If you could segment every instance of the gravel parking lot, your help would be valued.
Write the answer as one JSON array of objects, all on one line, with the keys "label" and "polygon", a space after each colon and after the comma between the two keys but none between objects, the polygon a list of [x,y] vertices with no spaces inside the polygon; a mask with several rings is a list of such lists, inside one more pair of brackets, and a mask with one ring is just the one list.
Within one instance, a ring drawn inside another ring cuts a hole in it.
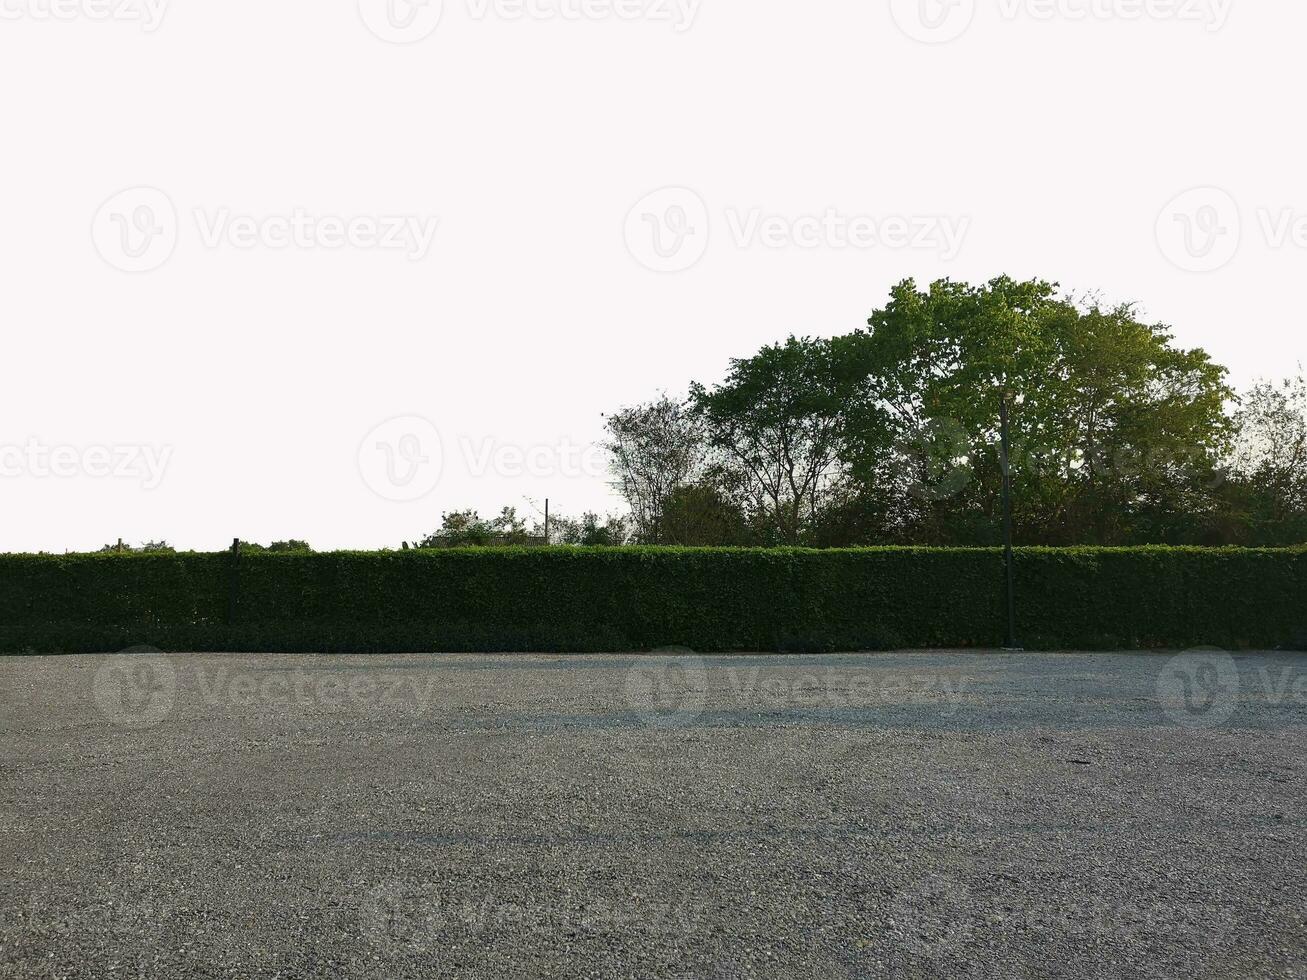
[{"label": "gravel parking lot", "polygon": [[144,651],[115,657],[0,658],[0,975],[17,977],[876,976],[1307,978],[1307,658],[1286,654],[1000,654],[939,652],[816,656],[386,656],[164,655]]}]

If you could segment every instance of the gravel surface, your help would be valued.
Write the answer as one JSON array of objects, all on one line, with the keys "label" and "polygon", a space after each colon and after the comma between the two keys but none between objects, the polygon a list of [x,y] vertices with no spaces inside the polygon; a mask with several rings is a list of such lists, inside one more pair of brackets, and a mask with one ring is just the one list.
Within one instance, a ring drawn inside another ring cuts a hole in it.
[{"label": "gravel surface", "polygon": [[800,657],[457,656],[161,655],[144,651],[115,657],[0,658],[0,976],[67,977],[747,977],[1307,977],[1307,658],[1283,654],[999,654],[938,652]]}]

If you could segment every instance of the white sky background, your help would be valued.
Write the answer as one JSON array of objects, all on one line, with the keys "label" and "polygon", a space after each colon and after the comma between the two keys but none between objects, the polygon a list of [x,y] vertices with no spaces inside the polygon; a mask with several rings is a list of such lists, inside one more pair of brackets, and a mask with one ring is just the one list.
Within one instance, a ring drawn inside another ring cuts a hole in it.
[{"label": "white sky background", "polygon": [[[535,0],[519,18],[511,1],[449,0],[429,37],[401,46],[375,36],[354,0],[172,0],[157,25],[96,18],[134,0],[1,0],[0,309],[6,344],[0,435],[0,551],[92,549],[110,540],[160,538],[190,549],[300,536],[320,548],[396,546],[436,527],[442,511],[473,505],[485,513],[549,496],[557,512],[618,509],[604,476],[578,449],[602,437],[602,411],[721,376],[728,361],[793,332],[829,335],[857,329],[899,278],[1040,276],[1141,304],[1149,317],[1172,324],[1181,344],[1205,346],[1241,387],[1258,375],[1285,376],[1304,355],[1301,280],[1307,261],[1302,62],[1307,5],[1276,0],[1077,0],[925,3],[939,30],[916,23],[917,1],[700,0],[689,24],[674,0]],[[431,248],[418,259],[359,238],[343,247],[248,245],[229,224],[215,247],[204,240],[215,221],[253,216],[270,242],[297,208],[315,218],[439,218]],[[842,235],[799,220],[828,211],[879,241],[870,247],[837,247]],[[897,242],[891,217],[928,222],[925,248]],[[411,423],[374,428],[401,415],[429,418],[443,445],[437,482],[429,431]],[[741,243],[754,210],[785,222]],[[940,228],[966,229],[956,258],[938,247]],[[157,487],[139,456],[170,452]],[[145,205],[150,240],[124,238]],[[362,0],[368,18],[385,30],[387,9]],[[664,257],[652,251],[653,222],[662,221]],[[398,455],[388,478],[380,443]],[[1194,223],[1187,247],[1176,209]],[[541,15],[582,9],[582,20]]]}]

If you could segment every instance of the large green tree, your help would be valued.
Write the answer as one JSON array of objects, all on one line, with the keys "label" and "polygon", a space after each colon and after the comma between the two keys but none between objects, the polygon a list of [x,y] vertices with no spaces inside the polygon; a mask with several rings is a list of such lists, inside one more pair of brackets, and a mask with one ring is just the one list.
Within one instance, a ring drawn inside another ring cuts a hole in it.
[{"label": "large green tree", "polygon": [[704,424],[707,440],[731,478],[724,482],[736,488],[747,519],[762,532],[764,539],[784,544],[801,544],[814,519],[840,495],[845,467],[844,445],[849,406],[866,397],[861,388],[866,379],[853,373],[832,340],[790,337],[786,342],[766,347],[750,358],[732,360],[726,379],[711,389],[697,383],[691,386],[690,400]]},{"label": "large green tree", "polygon": [[1056,283],[998,278],[980,287],[942,279],[921,290],[910,279],[894,287],[889,303],[870,317],[868,329],[844,339],[850,358],[860,363],[876,405],[866,412],[851,471],[863,484],[895,486],[899,503],[894,519],[897,534],[916,541],[993,541],[998,529],[1001,474],[997,450],[1000,403],[1006,397],[1011,411],[1015,512],[1019,536],[1028,543],[1125,542],[1144,536],[1163,538],[1183,534],[1183,517],[1212,507],[1215,466],[1229,438],[1225,371],[1200,350],[1178,350],[1167,327],[1142,321],[1131,306],[1105,307],[1058,296]]},{"label": "large green tree", "polygon": [[[945,279],[922,288],[910,279],[898,284],[862,330],[828,339],[795,336],[733,362],[717,385],[693,384],[687,404],[665,400],[618,417],[611,448],[639,527],[666,527],[669,542],[705,544],[746,542],[837,546],[882,543],[997,544],[1001,527],[1000,407],[1006,403],[1011,421],[1015,524],[1020,544],[1280,542],[1300,534],[1306,448],[1303,389],[1258,389],[1233,418],[1225,370],[1203,350],[1178,347],[1168,326],[1146,320],[1135,307],[1066,297],[1053,282],[1000,277],[979,286]],[[1235,430],[1247,433],[1261,454],[1230,457]]]}]

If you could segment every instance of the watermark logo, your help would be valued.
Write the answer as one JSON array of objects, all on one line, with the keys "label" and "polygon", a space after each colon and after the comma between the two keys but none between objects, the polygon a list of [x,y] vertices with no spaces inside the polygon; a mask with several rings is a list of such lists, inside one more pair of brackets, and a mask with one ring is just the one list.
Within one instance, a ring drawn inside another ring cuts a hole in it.
[{"label": "watermark logo", "polygon": [[793,248],[811,250],[923,249],[937,252],[943,261],[950,261],[958,257],[972,220],[966,216],[954,218],[944,215],[888,215],[846,214],[830,207],[822,213],[794,216],[766,214],[759,208],[746,209],[727,209],[726,222],[733,243],[739,250],[760,247],[772,249]]},{"label": "watermark logo", "polygon": [[445,911],[437,885],[394,881],[381,883],[369,890],[363,897],[359,911],[360,923],[365,940],[373,947],[386,950],[391,955],[402,952],[412,953],[434,949],[441,940],[447,924],[443,920]]},{"label": "watermark logo", "polygon": [[144,34],[154,33],[161,25],[170,0],[0,0],[0,20],[16,21],[20,20],[69,22],[82,20],[96,22],[139,23]]},{"label": "watermark logo", "polygon": [[[475,945],[492,944],[496,937],[569,936],[599,937],[638,930],[643,935],[686,937],[698,931],[707,911],[698,899],[681,902],[651,901],[643,895],[638,902],[596,894],[583,895],[578,902],[557,902],[551,893],[549,867],[554,861],[542,858],[542,887],[513,889],[506,893],[476,889],[469,895],[461,895],[454,889],[443,895],[440,883],[392,881],[377,885],[363,894],[359,909],[360,930],[365,943],[390,955],[428,954],[473,940]],[[566,890],[586,858],[578,849],[556,859],[557,881]]]},{"label": "watermark logo", "polygon": [[459,438],[459,447],[468,473],[475,478],[482,478],[491,474],[506,479],[533,478],[600,479],[609,475],[608,453],[599,445],[574,441],[565,437],[553,443],[540,443],[527,446],[505,443],[486,438],[475,440],[464,436]]},{"label": "watermark logo", "polygon": [[1168,661],[1157,680],[1158,699],[1168,717],[1177,724],[1190,728],[1209,728],[1226,724],[1243,704],[1264,710],[1268,708],[1300,710],[1307,706],[1307,672],[1297,657],[1287,657],[1259,663],[1254,659],[1241,664],[1227,652],[1214,648],[1200,648],[1180,654]]},{"label": "watermark logo", "polygon": [[1228,192],[1216,187],[1200,187],[1185,191],[1171,200],[1157,217],[1156,236],[1161,253],[1180,269],[1191,272],[1212,272],[1229,264],[1238,252],[1242,237],[1242,219],[1238,204]]},{"label": "watermark logo", "polygon": [[378,708],[420,717],[429,712],[440,682],[438,676],[410,677],[401,671],[278,670],[249,672],[230,671],[225,665],[211,671],[197,665],[194,670],[194,689],[207,705],[223,708],[240,709],[258,705],[285,710],[304,710],[318,712],[372,711]]},{"label": "watermark logo", "polygon": [[260,215],[235,214],[227,207],[212,210],[195,209],[194,216],[201,243],[208,249],[227,247],[243,250],[262,248],[273,250],[299,249],[400,251],[411,261],[420,261],[429,253],[439,226],[439,218],[408,215],[314,215],[302,208],[296,208],[286,214]]},{"label": "watermark logo", "polygon": [[934,874],[929,874],[896,895],[890,907],[887,926],[897,945],[928,958],[955,952],[971,940],[974,928],[971,891],[965,884]]},{"label": "watermark logo", "polygon": [[688,649],[671,646],[637,662],[626,672],[626,701],[640,719],[652,727],[665,728],[689,725],[700,718],[712,690],[714,703],[738,709],[811,712],[838,712],[906,705],[924,705],[946,718],[954,717],[969,698],[975,677],[941,672],[896,673],[872,668],[824,666],[801,669],[748,658],[709,670],[703,659]]},{"label": "watermark logo", "polygon": [[429,713],[438,693],[438,676],[414,676],[402,670],[263,670],[238,670],[221,663],[215,667],[181,661],[176,663],[152,646],[133,647],[104,660],[92,679],[92,697],[102,716],[119,726],[136,730],[154,728],[175,710],[181,686],[193,703],[232,712],[257,706],[287,712],[344,713],[382,709],[387,713],[421,717]]},{"label": "watermark logo", "polygon": [[692,27],[702,0],[467,0],[468,13],[473,20],[485,20],[491,17],[506,21],[534,20],[538,21],[591,22],[614,21],[630,22],[640,21],[671,24],[675,33],[683,33]]},{"label": "watermark logo", "polygon": [[92,226],[92,236],[96,250],[107,263],[122,271],[132,273],[148,272],[158,268],[170,258],[176,247],[178,235],[178,222],[176,209],[167,194],[157,188],[141,186],[123,190],[104,202],[96,214]]},{"label": "watermark logo", "polygon": [[172,712],[176,701],[177,683],[176,671],[168,657],[153,647],[137,646],[107,658],[96,671],[92,684],[93,699],[102,716],[116,725],[135,730],[154,728]]},{"label": "watermark logo", "polygon": [[1165,713],[1174,722],[1182,727],[1198,729],[1220,726],[1230,719],[1237,707],[1240,684],[1239,674],[1234,658],[1227,652],[1214,649],[1196,649],[1179,654],[1168,661],[1157,680],[1157,695]]},{"label": "watermark logo", "polygon": [[918,500],[934,502],[950,499],[968,487],[972,479],[972,470],[968,464],[968,455],[972,442],[965,428],[955,419],[931,418],[912,426],[901,436],[898,447],[901,459],[908,470],[907,492]]},{"label": "watermark logo", "polygon": [[137,480],[146,491],[157,489],[161,484],[174,450],[172,446],[134,445],[94,445],[90,446],[48,445],[33,436],[24,445],[0,444],[0,478],[70,479],[80,477],[95,479],[122,479]]},{"label": "watermark logo", "polygon": [[393,502],[414,502],[427,496],[438,486],[443,470],[443,450],[439,431],[430,420],[417,416],[402,416],[382,423],[369,432],[358,447],[357,462],[362,481],[378,496]]},{"label": "watermark logo", "polygon": [[1239,920],[1229,906],[1174,895],[1151,901],[1137,901],[1105,885],[1064,889],[1028,889],[1017,878],[1007,884],[990,881],[982,891],[973,883],[931,873],[898,891],[887,907],[885,924],[893,945],[918,959],[957,962],[961,956],[971,959],[1008,937],[1025,936],[1044,944],[1055,938],[1083,949],[1116,950],[1128,945],[1174,948],[1177,934],[1201,936],[1203,943],[1183,951],[1185,963],[1176,962],[1178,975],[1200,974],[1202,969],[1183,969],[1200,962],[1213,950],[1218,949]]},{"label": "watermark logo", "polygon": [[625,220],[624,237],[628,251],[641,264],[654,271],[667,273],[685,271],[698,263],[707,251],[710,233],[710,220],[706,203],[695,191],[682,187],[667,187],[649,194],[632,207]]},{"label": "watermark logo", "polygon": [[444,439],[431,421],[417,416],[407,416],[381,424],[372,430],[359,447],[359,469],[366,484],[386,499],[401,501],[421,499],[431,493],[443,477],[447,467],[461,465],[467,474],[477,480],[493,476],[503,479],[597,479],[609,476],[608,454],[602,445],[561,436],[555,440],[514,443],[492,437],[452,436],[447,453]]},{"label": "watermark logo", "polygon": [[366,27],[380,40],[395,44],[410,44],[424,39],[432,34],[440,23],[443,10],[443,0],[358,0],[359,13]]},{"label": "watermark logo", "polygon": [[922,43],[937,44],[954,40],[966,32],[975,17],[977,0],[890,0],[891,15],[901,31],[912,39]]},{"label": "watermark logo", "polygon": [[[1198,25],[1211,34],[1225,27],[1233,8],[1234,0],[990,0],[983,8],[987,15],[1008,23],[1025,20],[1041,23],[1079,24],[1089,22],[1136,23],[1142,21]],[[922,43],[939,44],[956,40],[971,28],[981,7],[975,0],[890,0],[891,14],[899,29],[907,36]]]},{"label": "watermark logo", "polygon": [[1257,209],[1258,226],[1268,246],[1273,249],[1282,249],[1291,245],[1299,249],[1307,250],[1307,215],[1292,208],[1273,209],[1263,207]]},{"label": "watermark logo", "polygon": [[[438,217],[400,214],[352,214],[315,213],[298,206],[282,213],[260,214],[242,213],[225,207],[191,209],[195,237],[204,249],[269,250],[343,250],[400,252],[411,262],[422,261],[431,251],[441,221]],[[92,223],[92,239],[98,253],[113,267],[128,273],[148,272],[159,268],[173,256],[186,223],[182,221],[170,197],[158,188],[136,187],[117,193],[101,206]]]},{"label": "watermark logo", "polygon": [[[728,233],[726,239],[735,249],[861,250],[882,249],[895,250],[918,249],[933,251],[945,262],[958,257],[972,224],[969,216],[846,213],[831,207],[820,213],[790,215],[771,213],[760,207],[728,207],[723,209],[719,220]],[[683,272],[697,264],[707,253],[714,217],[701,195],[685,187],[668,187],[644,197],[628,212],[623,229],[627,250],[642,265],[657,273]]]},{"label": "watermark logo", "polygon": [[[1179,268],[1189,272],[1204,273],[1218,271],[1233,261],[1242,248],[1259,240],[1261,246],[1272,251],[1294,248],[1307,251],[1307,212],[1295,207],[1260,206],[1245,208],[1227,191],[1214,187],[1202,187],[1185,191],[1170,202],[1158,217],[1156,232],[1160,250],[1166,258]],[[1242,215],[1252,211],[1256,220],[1245,225]]]},{"label": "watermark logo", "polygon": [[844,710],[908,704],[930,705],[943,717],[953,717],[968,697],[974,678],[968,675],[920,672],[908,674],[861,669],[841,670],[833,667],[799,671],[733,664],[716,674],[725,680],[727,700],[741,707],[778,709],[789,708],[825,710]]},{"label": "watermark logo", "polygon": [[[466,19],[475,22],[494,20],[507,23],[532,22],[643,22],[670,25],[675,33],[683,33],[692,28],[702,0],[465,0],[462,12]],[[441,21],[443,0],[359,0],[359,11],[365,26],[378,38],[389,43],[408,44],[423,40],[433,33]]]},{"label": "watermark logo", "polygon": [[1023,17],[1042,22],[1062,21],[1075,23],[1089,21],[1112,21],[1135,22],[1141,21],[1170,22],[1201,25],[1207,32],[1219,31],[1226,25],[1235,0],[996,0],[1000,16],[1008,22]]},{"label": "watermark logo", "polygon": [[644,723],[655,728],[681,727],[693,723],[703,711],[708,693],[708,677],[704,660],[687,648],[671,647],[657,651],[628,670],[625,679],[626,703]]}]

